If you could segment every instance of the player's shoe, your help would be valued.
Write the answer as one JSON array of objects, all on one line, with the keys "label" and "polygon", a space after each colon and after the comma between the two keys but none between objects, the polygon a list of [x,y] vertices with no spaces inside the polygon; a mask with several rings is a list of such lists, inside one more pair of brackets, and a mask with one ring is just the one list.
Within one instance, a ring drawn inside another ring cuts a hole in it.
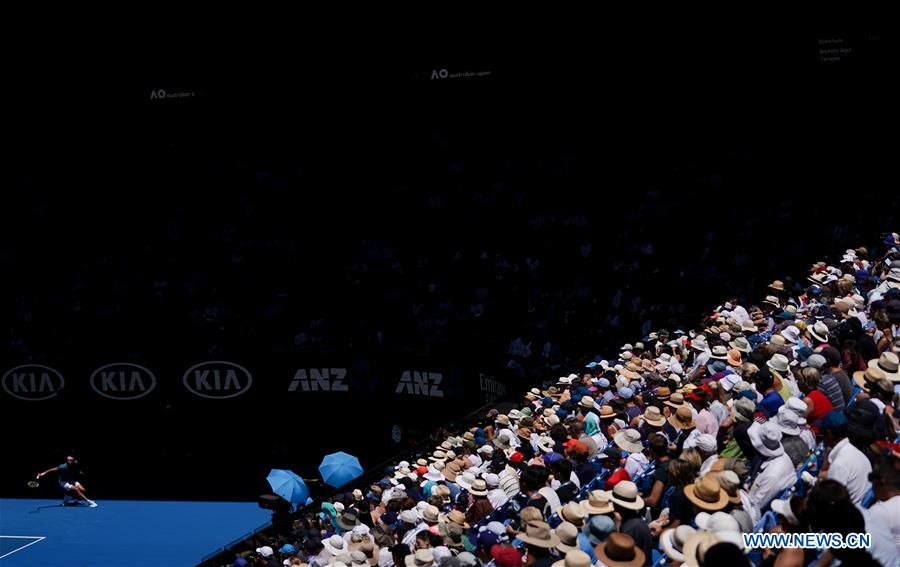
[{"label": "player's shoe", "polygon": [[89,507],[94,508],[98,507],[98,505],[97,503],[93,501],[89,501]]}]

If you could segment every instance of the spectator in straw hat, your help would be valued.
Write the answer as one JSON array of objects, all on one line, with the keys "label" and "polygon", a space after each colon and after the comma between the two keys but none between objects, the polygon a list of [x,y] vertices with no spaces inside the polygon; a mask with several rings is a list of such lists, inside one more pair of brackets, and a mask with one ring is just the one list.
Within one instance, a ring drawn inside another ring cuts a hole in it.
[{"label": "spectator in straw hat", "polygon": [[634,539],[636,545],[647,557],[651,556],[653,540],[649,527],[640,512],[644,509],[644,503],[634,483],[630,481],[621,481],[613,489],[611,499],[615,509],[621,518],[620,531]]},{"label": "spectator in straw hat", "polygon": [[702,476],[695,482],[685,487],[685,494],[687,498],[693,505],[697,511],[715,512],[724,509],[728,504],[728,498],[727,494],[715,480],[708,476]]},{"label": "spectator in straw hat", "polygon": [[552,559],[551,550],[556,548],[560,542],[559,538],[553,531],[547,523],[542,521],[528,522],[524,527],[524,531],[515,536],[525,544],[526,556],[524,565],[531,566],[537,564],[541,566],[547,565],[552,563]]}]

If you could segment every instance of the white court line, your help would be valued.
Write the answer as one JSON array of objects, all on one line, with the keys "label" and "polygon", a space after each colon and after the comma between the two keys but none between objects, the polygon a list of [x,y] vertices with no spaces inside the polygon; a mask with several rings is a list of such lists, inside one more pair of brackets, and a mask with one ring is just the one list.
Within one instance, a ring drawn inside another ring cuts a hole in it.
[{"label": "white court line", "polygon": [[2,559],[17,552],[22,550],[43,540],[47,537],[39,536],[6,536],[0,535],[0,538],[21,539],[33,539],[36,540],[12,551],[0,556],[0,559]]}]

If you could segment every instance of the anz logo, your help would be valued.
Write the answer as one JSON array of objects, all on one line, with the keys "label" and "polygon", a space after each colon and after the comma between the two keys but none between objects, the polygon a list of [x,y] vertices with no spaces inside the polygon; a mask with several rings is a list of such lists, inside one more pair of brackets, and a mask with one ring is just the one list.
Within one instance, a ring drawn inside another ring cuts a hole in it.
[{"label": "anz logo", "polygon": [[408,370],[403,372],[396,388],[395,393],[399,394],[404,393],[414,395],[419,395],[431,397],[444,398],[444,393],[440,386],[443,378],[441,373],[413,371]]},{"label": "anz logo", "polygon": [[65,380],[61,373],[51,367],[35,364],[28,364],[15,367],[7,371],[2,378],[2,387],[10,395],[18,399],[28,401],[42,401],[56,398],[65,386]]},{"label": "anz logo", "polygon": [[237,397],[247,392],[252,384],[252,376],[248,370],[242,366],[226,361],[208,361],[194,365],[187,370],[183,377],[183,382],[186,389],[197,396],[210,399],[225,399]]},{"label": "anz logo", "polygon": [[302,368],[297,370],[291,382],[288,387],[288,392],[293,392],[300,388],[303,392],[320,391],[347,392],[349,387],[344,383],[347,373],[347,368],[314,368],[308,369]]}]

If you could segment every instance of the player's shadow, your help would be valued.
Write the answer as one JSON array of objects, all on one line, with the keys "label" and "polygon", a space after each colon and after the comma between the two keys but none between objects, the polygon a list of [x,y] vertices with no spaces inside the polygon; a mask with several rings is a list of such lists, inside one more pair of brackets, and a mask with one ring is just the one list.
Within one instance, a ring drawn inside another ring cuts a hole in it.
[{"label": "player's shadow", "polygon": [[31,514],[38,513],[43,509],[52,508],[89,508],[89,506],[77,503],[59,503],[61,504],[40,506],[30,511]]}]

